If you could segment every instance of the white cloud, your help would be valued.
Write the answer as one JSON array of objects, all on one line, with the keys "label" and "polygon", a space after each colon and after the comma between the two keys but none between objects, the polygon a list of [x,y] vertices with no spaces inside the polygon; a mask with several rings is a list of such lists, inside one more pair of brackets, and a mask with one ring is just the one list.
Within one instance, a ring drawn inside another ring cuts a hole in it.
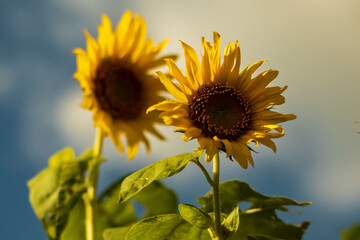
[{"label": "white cloud", "polygon": [[95,130],[92,124],[92,113],[89,111],[81,108],[82,94],[80,87],[78,88],[71,88],[61,96],[57,102],[54,107],[54,111],[52,112],[52,116],[54,127],[57,131],[59,139],[60,138],[64,145],[67,144],[81,151],[86,149],[92,147],[94,135]]}]

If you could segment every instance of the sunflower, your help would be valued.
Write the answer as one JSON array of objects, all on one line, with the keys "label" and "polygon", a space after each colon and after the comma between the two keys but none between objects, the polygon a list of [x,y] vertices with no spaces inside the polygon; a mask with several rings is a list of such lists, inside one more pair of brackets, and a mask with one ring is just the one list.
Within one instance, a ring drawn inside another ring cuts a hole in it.
[{"label": "sunflower", "polygon": [[226,151],[227,157],[233,158],[244,168],[248,168],[248,161],[254,168],[254,163],[248,144],[253,141],[256,147],[261,143],[276,152],[276,146],[272,139],[284,136],[283,128],[276,124],[295,119],[295,114],[283,114],[273,111],[273,106],[283,104],[286,99],[281,95],[288,87],[267,87],[269,83],[277,77],[279,71],[273,70],[264,71],[255,77],[251,75],[261,66],[264,61],[260,61],[247,67],[240,72],[240,50],[238,42],[229,44],[225,47],[223,63],[220,63],[220,44],[221,38],[219,34],[214,31],[213,38],[213,44],[208,42],[202,37],[202,47],[203,51],[201,65],[195,50],[185,43],[181,42],[184,50],[185,60],[185,77],[172,59],[166,59],[170,74],[177,80],[178,84],[174,84],[163,72],[157,72],[161,81],[169,92],[177,100],[166,100],[150,107],[147,111],[158,110],[163,112],[159,115],[167,125],[177,126],[179,131],[183,132],[183,140],[197,139],[199,146],[195,151],[206,150],[205,158],[206,162],[210,162],[214,155],[220,150]]},{"label": "sunflower", "polygon": [[164,89],[157,76],[149,73],[150,69],[165,64],[164,58],[172,58],[176,56],[170,55],[162,57],[157,56],[166,45],[169,40],[165,40],[154,46],[151,38],[146,40],[146,24],[144,19],[127,11],[122,17],[114,31],[108,16],[102,15],[102,23],[98,28],[98,37],[97,41],[91,37],[87,30],[84,30],[86,41],[86,50],[79,48],[73,49],[77,59],[77,71],[74,75],[83,90],[83,96],[82,107],[92,111],[94,125],[102,130],[104,137],[109,136],[119,151],[123,152],[124,148],[121,138],[125,137],[127,141],[127,154],[129,159],[135,158],[140,141],[144,143],[149,154],[151,145],[144,134],[146,130],[160,139],[165,139],[154,127],[154,123],[161,123],[156,115],[146,115],[146,109],[150,106],[165,99],[158,94]]}]

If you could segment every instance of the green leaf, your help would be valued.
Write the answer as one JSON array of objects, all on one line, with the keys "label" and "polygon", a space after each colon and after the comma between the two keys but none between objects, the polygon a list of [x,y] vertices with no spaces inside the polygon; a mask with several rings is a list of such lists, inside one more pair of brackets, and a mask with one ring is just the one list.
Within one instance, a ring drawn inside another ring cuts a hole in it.
[{"label": "green leaf", "polygon": [[240,213],[240,224],[237,232],[232,236],[229,239],[233,240],[246,239],[250,236],[256,239],[265,236],[270,239],[296,240],[302,239],[302,237],[310,222],[305,222],[299,225],[295,225],[283,222],[282,220],[278,218],[274,210],[264,210],[259,212],[249,213]]},{"label": "green leaf", "polygon": [[133,199],[139,202],[146,208],[146,212],[143,218],[163,214],[177,213],[177,207],[178,201],[175,192],[158,181],[154,181],[149,185],[141,191],[134,196],[133,195]]},{"label": "green leaf", "polygon": [[69,215],[68,221],[61,237],[61,240],[72,240],[85,239],[85,220],[84,222],[85,216],[85,210],[84,206],[83,201],[78,201],[78,203],[74,206]]},{"label": "green leaf", "polygon": [[125,236],[132,226],[124,226],[126,227],[111,228],[107,229],[104,231],[103,236],[104,240],[125,240]]},{"label": "green leaf", "polygon": [[237,205],[233,210],[225,219],[222,224],[222,233],[225,239],[226,239],[229,237],[238,230],[239,224],[240,223],[239,208]]},{"label": "green leaf", "polygon": [[125,201],[139,192],[144,188],[154,181],[160,179],[172,176],[180,172],[187,166],[190,161],[198,161],[202,153],[185,153],[161,160],[150,165],[134,173],[129,176],[122,182],[120,190],[119,199],[119,203]]},{"label": "green leaf", "polygon": [[48,235],[49,239],[59,239],[65,227],[68,220],[69,214],[77,202],[81,199],[81,195],[86,189],[84,182],[85,178],[85,173],[87,168],[87,164],[86,160],[76,159],[74,152],[71,148],[65,148],[52,156],[49,160],[49,167],[45,169],[32,179],[28,181],[28,186],[30,190],[30,202],[36,214],[41,221]]},{"label": "green leaf", "polygon": [[160,215],[148,218],[141,221],[135,224],[130,230],[127,234],[125,240],[182,240],[186,239],[197,240],[211,240],[210,236],[207,231],[193,226],[184,220],[180,215],[174,214],[169,214],[165,215]]},{"label": "green leaf", "polygon": [[344,240],[360,240],[360,223],[358,223],[347,229],[342,231],[341,234],[341,239]]},{"label": "green leaf", "polygon": [[[286,206],[290,205],[297,206],[306,206],[311,203],[299,203],[291,199],[283,197],[274,197],[266,196],[257,192],[244,182],[235,180],[226,182],[220,184],[220,199],[222,212],[229,214],[240,202],[250,202],[251,206],[247,209],[240,212],[240,223],[237,231],[228,239],[237,240],[247,240],[248,238],[265,237],[276,239],[296,240],[301,238],[310,223],[308,222],[304,222],[299,225],[287,224],[277,217],[275,210],[289,211]],[[203,205],[203,209],[207,212],[212,212],[212,190],[205,195],[205,196],[198,198],[198,202]]]},{"label": "green leaf", "polygon": [[49,167],[51,168],[55,168],[60,167],[63,162],[69,162],[75,159],[75,153],[73,149],[69,147],[67,147],[57,152],[49,158],[48,163]]},{"label": "green leaf", "polygon": [[179,210],[180,214],[183,218],[185,220],[191,224],[199,228],[203,229],[207,229],[211,227],[213,227],[214,224],[212,218],[207,213],[200,209],[192,205],[188,204],[180,204],[179,206]]},{"label": "green leaf", "polygon": [[97,233],[103,233],[104,239],[124,239],[124,231],[128,231],[130,225],[138,221],[134,206],[134,201],[141,203],[146,209],[145,217],[153,216],[158,214],[175,213],[177,212],[177,197],[175,192],[158,181],[154,181],[140,192],[133,196],[132,201],[126,201],[119,204],[117,201],[118,191],[122,182],[125,177],[122,177],[117,180],[102,193],[98,199]]},{"label": "green leaf", "polygon": [[118,205],[117,199],[120,186],[125,177],[121,177],[112,184],[99,196],[98,201],[98,211],[99,219],[107,223],[105,228],[109,228],[123,226],[137,221],[136,213],[132,202],[124,202]]},{"label": "green leaf", "polygon": [[168,239],[169,235],[171,235],[174,230],[185,221],[179,215],[175,214],[168,214],[166,215],[161,215],[147,218],[139,222],[133,226],[127,234],[126,240],[162,240]]},{"label": "green leaf", "polygon": [[[246,182],[243,182],[236,180],[220,183],[220,190],[221,208],[223,213],[229,213],[236,207],[238,203],[243,202],[248,202],[252,203],[249,209],[266,209],[276,209],[284,211],[289,211],[285,206],[306,206],[312,204],[309,202],[299,203],[294,200],[288,198],[282,197],[274,197],[266,196],[257,192],[249,186]],[[212,203],[212,198],[213,194],[210,190],[206,195],[198,198],[198,202],[202,205],[206,212],[213,212]]]}]

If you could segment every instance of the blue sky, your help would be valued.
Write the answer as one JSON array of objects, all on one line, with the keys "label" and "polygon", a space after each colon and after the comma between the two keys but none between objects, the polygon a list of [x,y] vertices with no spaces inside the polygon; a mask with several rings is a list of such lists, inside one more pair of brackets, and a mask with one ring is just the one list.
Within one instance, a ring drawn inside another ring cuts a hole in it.
[{"label": "blue sky", "polygon": [[[221,33],[223,47],[229,42],[239,41],[242,54],[242,68],[252,61],[269,59],[259,70],[276,69],[281,72],[273,84],[290,86],[284,93],[288,103],[278,108],[281,113],[293,113],[298,116],[297,120],[283,124],[286,136],[275,141],[279,151],[275,154],[270,150],[260,146],[255,157],[255,168],[246,170],[224,158],[221,164],[221,181],[237,179],[246,181],[257,190],[268,195],[282,195],[301,201],[312,201],[314,205],[300,210],[304,214],[289,213],[282,215],[285,220],[297,224],[308,219],[313,222],[303,239],[338,239],[337,231],[360,220],[360,173],[359,124],[354,123],[360,120],[358,91],[360,87],[358,73],[360,46],[360,3],[355,0],[308,0],[300,1],[278,0],[262,0],[248,1],[242,0],[214,1],[160,1],[109,1],[71,1],[19,0],[0,2],[0,105],[1,109],[0,126],[0,186],[2,190],[0,201],[2,215],[0,222],[2,239],[45,239],[45,235],[29,204],[26,182],[46,166],[48,157],[65,146],[73,146],[78,153],[92,146],[94,131],[91,120],[91,113],[81,109],[81,90],[72,75],[76,70],[75,59],[71,49],[85,46],[84,27],[93,35],[97,36],[96,26],[101,23],[101,14],[108,14],[115,25],[125,10],[129,9],[145,17],[148,27],[148,35],[158,42],[166,37],[172,39],[164,52],[179,52],[178,66],[183,67],[182,49],[178,40],[182,40],[192,46],[200,53],[201,48],[200,39],[202,35],[211,41],[212,31]],[[151,156],[147,156],[142,148],[134,161],[126,161],[126,156],[118,154],[110,141],[106,140],[104,155],[110,160],[101,168],[100,188],[104,188],[112,180],[130,171],[139,169],[157,160],[186,151],[191,151],[197,147],[195,141],[187,143],[182,142],[180,135],[174,134],[171,127],[160,127],[169,140],[163,144],[154,140]],[[195,166],[190,166],[180,174],[163,181],[178,192],[181,203],[196,203],[196,197],[209,191],[204,178]]]}]

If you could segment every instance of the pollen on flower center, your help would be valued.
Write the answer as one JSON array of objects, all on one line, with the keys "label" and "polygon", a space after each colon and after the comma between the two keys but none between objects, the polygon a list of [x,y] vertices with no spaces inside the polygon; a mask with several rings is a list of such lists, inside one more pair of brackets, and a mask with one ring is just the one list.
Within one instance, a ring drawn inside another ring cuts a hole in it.
[{"label": "pollen on flower center", "polygon": [[202,88],[197,92],[189,106],[190,108],[190,117],[196,127],[200,128],[205,136],[210,137],[216,136],[221,139],[235,140],[239,138],[245,131],[249,129],[250,119],[250,112],[248,103],[241,94],[234,88],[220,84],[216,84]]},{"label": "pollen on flower center", "polygon": [[143,86],[138,74],[121,60],[116,58],[107,58],[100,63],[96,71],[96,75],[94,79],[94,92],[101,109],[109,113],[114,119],[121,120],[128,120],[135,119],[142,110]]}]

